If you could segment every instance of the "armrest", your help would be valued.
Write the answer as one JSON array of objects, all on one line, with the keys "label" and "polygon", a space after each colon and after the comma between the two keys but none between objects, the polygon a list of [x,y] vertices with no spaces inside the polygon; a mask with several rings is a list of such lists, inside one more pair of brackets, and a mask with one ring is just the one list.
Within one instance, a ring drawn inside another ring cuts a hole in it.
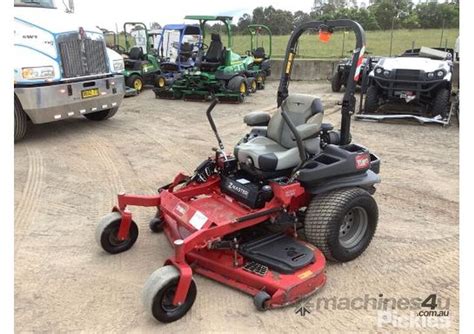
[{"label": "armrest", "polygon": [[265,112],[257,111],[253,111],[255,112],[251,112],[244,116],[244,123],[248,125],[249,126],[267,126],[269,122],[271,117],[269,113]]},{"label": "armrest", "polygon": [[[302,140],[308,139],[308,138],[316,136],[319,132],[321,127],[317,124],[311,123],[307,123],[297,126],[296,128]],[[291,134],[292,139],[296,141],[296,139],[293,134]]]}]

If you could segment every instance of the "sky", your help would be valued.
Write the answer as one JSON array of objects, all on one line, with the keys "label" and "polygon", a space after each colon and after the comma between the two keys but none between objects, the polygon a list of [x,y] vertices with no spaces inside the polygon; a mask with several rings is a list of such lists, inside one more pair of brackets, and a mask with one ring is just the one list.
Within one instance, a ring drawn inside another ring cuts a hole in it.
[{"label": "sky", "polygon": [[[236,23],[238,19],[243,13],[247,13],[251,14],[254,8],[259,6],[266,7],[271,5],[278,9],[289,10],[293,12],[300,10],[310,12],[314,0],[294,0],[290,1],[286,0],[239,0],[235,1],[211,0],[196,0],[192,1],[188,0],[169,1],[151,0],[128,0],[124,1],[102,0],[74,0],[75,13],[85,18],[89,24],[111,30],[115,30],[115,24],[117,23],[120,31],[125,21],[130,21],[143,22],[148,25],[152,22],[157,22],[162,25],[173,23],[183,23],[183,17],[186,15],[223,15],[234,16],[234,22]],[[60,0],[56,0],[56,4],[58,8],[64,8]]]}]

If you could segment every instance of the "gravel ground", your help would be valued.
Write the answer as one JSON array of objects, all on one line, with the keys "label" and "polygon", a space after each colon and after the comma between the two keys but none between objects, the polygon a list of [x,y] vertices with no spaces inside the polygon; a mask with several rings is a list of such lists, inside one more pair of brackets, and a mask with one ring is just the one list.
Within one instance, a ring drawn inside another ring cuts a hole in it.
[{"label": "gravel ground", "polygon": [[[205,117],[207,103],[155,100],[152,91],[146,91],[139,96],[126,99],[117,115],[108,121],[95,123],[80,118],[33,127],[25,140],[15,145],[15,323],[17,332],[109,332],[114,333],[159,331],[208,333],[256,331],[267,332],[393,332],[403,328],[412,332],[420,330],[420,318],[404,319],[412,313],[401,306],[392,313],[392,322],[378,328],[381,313],[373,308],[374,303],[384,298],[425,298],[435,293],[444,307],[449,300],[449,331],[456,332],[458,328],[459,277],[458,272],[458,231],[459,145],[458,127],[421,126],[413,123],[389,123],[353,122],[353,140],[368,147],[382,158],[381,182],[375,195],[380,211],[379,226],[372,244],[360,258],[348,264],[328,264],[327,269],[328,282],[323,290],[308,300],[306,306],[311,313],[301,316],[294,306],[262,313],[255,310],[251,298],[245,294],[199,276],[195,277],[198,292],[195,304],[182,320],[166,325],[158,323],[148,316],[141,303],[141,292],[145,279],[173,253],[164,235],[152,234],[146,224],[154,213],[152,209],[131,208],[141,231],[138,242],[130,251],[114,256],[105,254],[95,243],[94,234],[96,223],[115,204],[117,192],[151,193],[167,182],[179,171],[189,172],[210,153],[215,140]],[[213,113],[228,149],[247,131],[242,119],[247,112],[255,110],[271,110],[275,105],[276,81],[238,105],[219,105]],[[339,125],[337,102],[343,95],[331,93],[328,83],[296,82],[289,89],[303,93],[320,94],[326,107],[326,120]],[[346,307],[344,299],[363,298],[367,307]],[[317,306],[324,298],[330,301],[327,308]],[[432,321],[423,324],[435,327]],[[335,311],[334,302],[340,305]]]}]

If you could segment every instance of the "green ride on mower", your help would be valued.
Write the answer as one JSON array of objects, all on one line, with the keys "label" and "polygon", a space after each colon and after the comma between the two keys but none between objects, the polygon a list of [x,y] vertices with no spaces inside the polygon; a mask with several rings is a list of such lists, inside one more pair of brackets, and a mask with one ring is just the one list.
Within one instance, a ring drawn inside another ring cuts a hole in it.
[{"label": "green ride on mower", "polygon": [[[272,35],[271,31],[267,26],[259,24],[250,24],[248,28],[250,35],[250,41],[251,49],[246,53],[250,56],[254,56],[254,63],[250,65],[249,69],[251,73],[255,73],[256,77],[257,89],[265,89],[265,84],[266,78],[271,75],[271,65],[270,61],[272,50]],[[268,44],[268,55],[266,52],[264,45],[264,40],[262,32],[266,33]]]},{"label": "green ride on mower", "polygon": [[207,22],[212,21],[220,21],[225,25],[227,32],[227,46],[224,47],[219,34],[215,33],[211,33],[211,41],[209,46],[202,42],[194,67],[184,71],[181,78],[174,81],[170,89],[175,99],[196,100],[206,101],[216,97],[222,102],[229,102],[240,103],[244,101],[244,98],[248,93],[256,91],[256,78],[260,70],[255,71],[250,69],[255,62],[254,57],[248,55],[242,56],[232,51],[232,38],[231,27],[232,17],[228,16],[186,16],[185,19],[198,21],[203,35],[203,40],[205,40],[205,27]]},{"label": "green ride on mower", "polygon": [[[124,25],[125,43],[125,47],[127,51],[124,55],[125,68],[124,73],[126,86],[133,88],[139,93],[143,89],[146,84],[153,85],[156,77],[160,70],[158,59],[152,52],[149,41],[148,31],[144,23],[136,22],[126,22]],[[130,39],[133,38],[134,42],[132,46]]]}]

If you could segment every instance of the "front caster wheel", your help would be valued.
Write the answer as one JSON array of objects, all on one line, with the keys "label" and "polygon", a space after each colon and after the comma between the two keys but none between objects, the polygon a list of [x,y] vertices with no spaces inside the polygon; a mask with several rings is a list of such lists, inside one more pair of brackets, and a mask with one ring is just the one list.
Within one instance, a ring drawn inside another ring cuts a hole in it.
[{"label": "front caster wheel", "polygon": [[100,247],[109,253],[114,254],[126,251],[132,247],[136,241],[138,236],[138,228],[135,222],[132,220],[129,231],[128,238],[124,240],[119,240],[117,237],[121,221],[121,214],[118,212],[111,212],[102,218],[98,225],[96,229],[96,240]]},{"label": "front caster wheel", "polygon": [[155,217],[150,220],[149,225],[150,230],[155,233],[161,232],[163,230],[164,220],[159,217]]},{"label": "front caster wheel", "polygon": [[265,311],[268,307],[266,306],[266,302],[271,299],[271,296],[267,293],[265,291],[261,291],[255,295],[254,298],[254,304],[259,311]]},{"label": "front caster wheel", "polygon": [[192,280],[184,303],[175,307],[172,303],[176,291],[180,275],[179,270],[175,267],[171,265],[167,265],[158,269],[150,276],[146,282],[143,290],[142,299],[144,305],[147,311],[156,319],[161,322],[167,323],[175,321],[184,316],[192,306],[196,297],[196,286],[194,280]]}]

